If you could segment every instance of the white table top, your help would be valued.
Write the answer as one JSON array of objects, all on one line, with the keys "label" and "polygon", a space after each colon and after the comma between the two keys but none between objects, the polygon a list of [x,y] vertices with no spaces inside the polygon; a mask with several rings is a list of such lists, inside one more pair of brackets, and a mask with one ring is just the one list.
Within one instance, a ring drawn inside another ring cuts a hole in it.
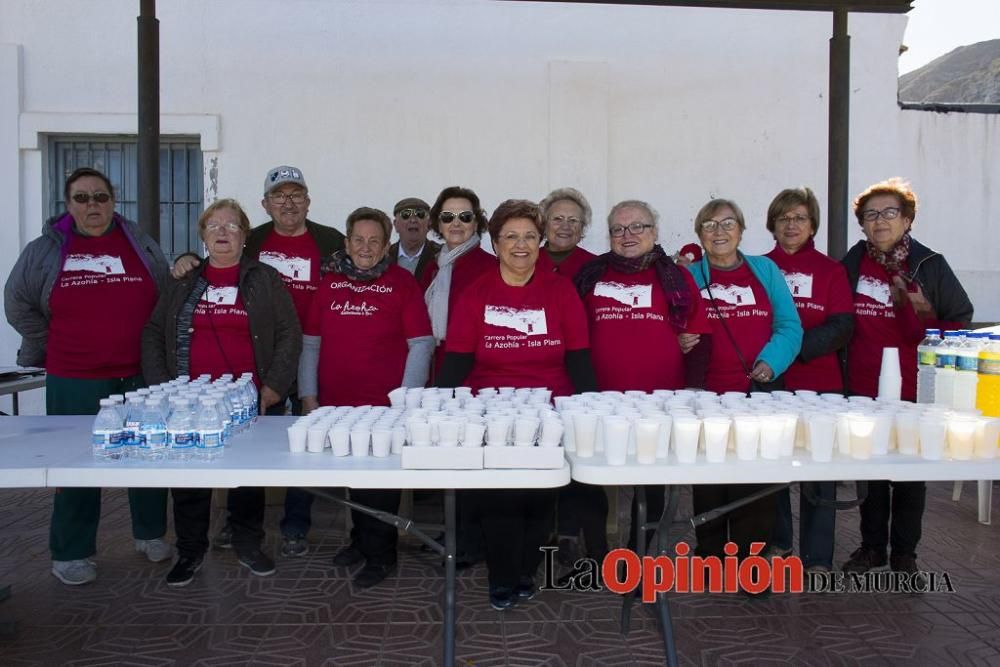
[{"label": "white table top", "polygon": [[[47,468],[55,463],[64,461],[73,443],[84,449],[89,441],[88,433],[78,433],[79,417],[0,417],[0,488],[34,488],[46,486]],[[86,422],[85,430],[89,430],[93,418],[83,418]]]},{"label": "white table top", "polygon": [[[163,487],[194,488],[264,486],[440,489],[497,488],[551,488],[566,485],[570,478],[568,465],[550,470],[405,470],[400,467],[400,457],[374,458],[335,457],[328,451],[322,454],[288,452],[286,429],[295,419],[290,417],[262,417],[250,430],[235,437],[222,458],[211,462],[192,462],[94,461],[89,445],[89,432],[94,417],[0,417],[0,443],[16,439],[20,449],[54,453],[42,468],[45,474],[41,482],[16,484],[20,486],[83,487]],[[0,462],[0,475],[11,467],[5,450]],[[55,443],[51,437],[53,427],[62,434]],[[0,486],[15,486],[3,483],[6,477],[0,477]]]},{"label": "white table top", "polygon": [[883,480],[906,481],[942,481],[1000,479],[1000,459],[988,459],[927,461],[921,458],[894,453],[865,460],[858,460],[836,454],[830,463],[814,463],[807,452],[796,450],[796,456],[775,460],[739,461],[731,451],[725,463],[708,463],[701,452],[695,464],[679,464],[672,452],[668,458],[649,465],[638,464],[633,456],[629,456],[625,466],[609,466],[602,451],[591,458],[581,458],[572,452],[566,452],[572,469],[572,479],[580,482],[599,485],[784,483],[796,481]]}]

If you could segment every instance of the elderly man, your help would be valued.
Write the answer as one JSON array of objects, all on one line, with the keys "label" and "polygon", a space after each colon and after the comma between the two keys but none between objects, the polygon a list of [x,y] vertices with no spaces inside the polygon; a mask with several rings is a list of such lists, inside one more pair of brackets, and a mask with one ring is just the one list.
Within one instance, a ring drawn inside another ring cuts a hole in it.
[{"label": "elderly man", "polygon": [[419,282],[426,268],[430,266],[440,249],[441,245],[427,240],[430,220],[429,214],[430,206],[420,198],[410,197],[401,200],[395,204],[393,225],[400,239],[390,246],[388,253],[390,260],[414,275]]}]

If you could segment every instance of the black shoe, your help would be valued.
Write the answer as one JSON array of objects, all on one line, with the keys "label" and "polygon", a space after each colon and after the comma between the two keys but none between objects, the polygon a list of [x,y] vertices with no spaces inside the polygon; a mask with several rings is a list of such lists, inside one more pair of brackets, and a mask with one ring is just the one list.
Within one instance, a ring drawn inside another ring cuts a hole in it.
[{"label": "black shoe", "polygon": [[893,572],[905,573],[911,575],[910,582],[911,587],[918,591],[923,591],[927,585],[927,581],[925,576],[917,565],[915,555],[906,555],[898,556],[894,553],[890,558],[890,567]]},{"label": "black shoe", "polygon": [[846,573],[864,573],[874,569],[879,569],[884,568],[887,563],[886,553],[869,547],[861,546],[850,555],[850,559],[842,565],[842,570]]},{"label": "black shoe", "polygon": [[259,548],[256,548],[239,554],[239,563],[243,566],[248,568],[253,575],[260,576],[267,576],[272,575],[276,571],[274,561],[268,556],[261,552]]},{"label": "black shoe", "polygon": [[334,556],[332,560],[334,566],[343,567],[348,567],[356,564],[364,560],[364,556],[358,547],[353,542],[345,547],[341,548]]},{"label": "black shoe", "polygon": [[560,537],[558,541],[557,562],[562,565],[572,567],[581,555],[577,539],[570,537]]},{"label": "black shoe", "polygon": [[202,556],[194,557],[180,556],[168,574],[165,579],[167,585],[173,587],[182,587],[187,585],[193,581],[195,574],[202,565],[203,560]]},{"label": "black shoe", "polygon": [[232,528],[227,522],[212,540],[212,544],[215,549],[226,550],[232,549],[232,539],[233,533]]},{"label": "black shoe", "polygon": [[366,564],[354,578],[353,583],[359,588],[365,589],[373,587],[381,582],[398,567],[394,563],[389,565]]},{"label": "black shoe", "polygon": [[524,601],[531,600],[536,594],[536,587],[533,578],[529,576],[521,576],[518,584],[514,589],[514,593],[520,600]]},{"label": "black shoe", "polygon": [[515,606],[518,600],[518,596],[511,589],[504,587],[491,588],[489,594],[489,601],[492,608],[498,611],[505,611]]}]

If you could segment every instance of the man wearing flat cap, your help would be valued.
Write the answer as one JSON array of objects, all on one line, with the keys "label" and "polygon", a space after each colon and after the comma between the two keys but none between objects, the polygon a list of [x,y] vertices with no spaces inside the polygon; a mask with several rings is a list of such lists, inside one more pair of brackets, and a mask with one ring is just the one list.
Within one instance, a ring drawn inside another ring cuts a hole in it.
[{"label": "man wearing flat cap", "polygon": [[430,206],[420,198],[411,197],[400,200],[394,207],[394,227],[399,236],[399,240],[390,246],[388,253],[391,262],[395,262],[413,274],[419,282],[423,273],[432,263],[440,249],[441,245],[427,239],[430,221],[429,214]]}]

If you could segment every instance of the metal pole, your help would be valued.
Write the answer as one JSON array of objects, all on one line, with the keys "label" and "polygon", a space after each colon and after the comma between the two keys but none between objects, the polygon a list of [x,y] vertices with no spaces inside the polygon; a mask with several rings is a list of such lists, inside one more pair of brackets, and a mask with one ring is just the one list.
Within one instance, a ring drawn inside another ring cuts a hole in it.
[{"label": "metal pole", "polygon": [[456,507],[456,493],[454,489],[445,489],[444,494],[445,545],[445,565],[446,573],[445,590],[443,652],[444,665],[450,666],[455,664],[456,614],[456,562],[457,540]]},{"label": "metal pole", "polygon": [[839,261],[847,252],[849,148],[850,81],[850,38],[848,34],[848,10],[836,9],[833,14],[833,35],[830,41],[829,87],[828,210],[828,256]]},{"label": "metal pole", "polygon": [[137,222],[156,242],[160,240],[159,164],[160,123],[159,118],[159,58],[158,23],[155,10],[155,0],[140,0],[140,14],[137,20],[138,36],[138,139],[137,161],[138,185],[137,199],[138,203]]}]

